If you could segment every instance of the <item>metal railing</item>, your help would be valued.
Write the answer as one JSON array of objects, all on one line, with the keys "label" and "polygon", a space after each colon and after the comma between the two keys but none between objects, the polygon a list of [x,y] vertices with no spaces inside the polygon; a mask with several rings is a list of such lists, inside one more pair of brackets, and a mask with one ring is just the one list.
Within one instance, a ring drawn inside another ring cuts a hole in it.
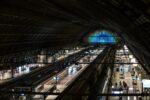
[{"label": "metal railing", "polygon": [[[0,99],[3,100],[3,99],[6,100],[8,99],[3,98],[3,95],[6,94],[11,94],[9,95],[11,99],[11,100],[20,100],[15,98],[17,97],[26,96],[28,96],[29,97],[30,95],[30,99],[25,99],[28,100],[36,100],[31,97],[35,95],[40,95],[42,97],[41,100],[46,100],[46,97],[49,95],[55,95],[53,96],[58,95],[56,96],[62,95],[66,95],[70,97],[71,98],[78,97],[82,98],[92,96],[93,98],[93,96],[97,98],[97,100],[150,100],[150,93],[132,93],[128,94],[122,93],[118,94],[120,93],[116,94],[106,93],[74,93],[76,94],[72,93],[61,93],[57,92],[59,93],[43,92],[32,92],[28,91],[30,92],[24,91],[0,91]],[[14,99],[13,98],[14,96]],[[113,99],[114,98],[116,99]]]}]

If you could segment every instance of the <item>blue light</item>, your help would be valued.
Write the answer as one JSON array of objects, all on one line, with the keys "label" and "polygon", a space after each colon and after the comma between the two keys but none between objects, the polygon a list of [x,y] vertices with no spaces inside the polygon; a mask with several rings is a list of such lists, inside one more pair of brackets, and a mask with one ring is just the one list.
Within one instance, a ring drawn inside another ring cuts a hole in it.
[{"label": "blue light", "polygon": [[24,96],[24,93],[21,93],[20,96]]},{"label": "blue light", "polygon": [[90,43],[94,43],[107,44],[115,44],[117,40],[116,41],[116,37],[112,34],[106,31],[101,31],[99,32],[97,31],[89,37],[89,41]]}]

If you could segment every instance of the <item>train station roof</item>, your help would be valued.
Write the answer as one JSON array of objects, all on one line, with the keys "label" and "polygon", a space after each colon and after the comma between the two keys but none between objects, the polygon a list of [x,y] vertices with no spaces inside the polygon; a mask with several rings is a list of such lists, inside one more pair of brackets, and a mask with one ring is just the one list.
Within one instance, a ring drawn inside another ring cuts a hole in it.
[{"label": "train station roof", "polygon": [[[38,48],[42,48],[51,47],[56,48],[64,46],[70,46],[85,43],[83,38],[87,36],[90,32],[94,32],[96,30],[107,30],[117,34],[122,40],[130,49],[146,66],[150,66],[150,44],[149,46],[150,40],[149,36],[150,32],[150,0],[2,0],[0,4],[0,55],[4,55],[12,53],[25,51],[28,50],[33,50]],[[150,67],[147,67],[147,71],[148,69],[150,73]]]}]

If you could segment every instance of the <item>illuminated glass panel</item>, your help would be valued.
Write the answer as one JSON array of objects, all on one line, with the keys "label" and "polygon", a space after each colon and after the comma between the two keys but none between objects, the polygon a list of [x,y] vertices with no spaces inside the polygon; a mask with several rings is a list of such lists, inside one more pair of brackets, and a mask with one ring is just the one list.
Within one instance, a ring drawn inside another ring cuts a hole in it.
[{"label": "illuminated glass panel", "polygon": [[97,31],[95,32],[89,36],[89,41],[90,43],[94,43],[107,44],[115,44],[117,42],[116,38],[117,37],[113,35],[113,34],[106,31]]}]

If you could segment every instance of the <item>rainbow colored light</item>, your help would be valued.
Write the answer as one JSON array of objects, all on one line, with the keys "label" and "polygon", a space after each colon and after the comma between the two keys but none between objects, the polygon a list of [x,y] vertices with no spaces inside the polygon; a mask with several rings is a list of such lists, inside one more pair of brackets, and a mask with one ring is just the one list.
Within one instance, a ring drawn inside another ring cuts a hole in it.
[{"label": "rainbow colored light", "polygon": [[110,32],[106,31],[96,31],[90,35],[89,38],[89,43],[95,44],[99,43],[100,44],[116,44],[117,43],[117,39],[115,35]]}]

